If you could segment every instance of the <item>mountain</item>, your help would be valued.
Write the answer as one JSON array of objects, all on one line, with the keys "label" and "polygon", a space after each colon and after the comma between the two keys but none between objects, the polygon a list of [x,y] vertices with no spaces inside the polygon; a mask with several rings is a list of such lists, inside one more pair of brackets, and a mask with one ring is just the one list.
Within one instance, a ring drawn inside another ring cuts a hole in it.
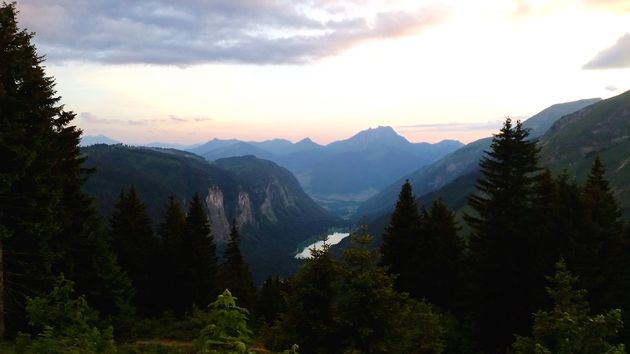
[{"label": "mountain", "polygon": [[[442,188],[461,176],[468,175],[474,175],[478,167],[478,163],[484,153],[490,146],[492,138],[488,137],[470,143],[434,162],[406,175],[384,189],[379,193],[360,205],[353,218],[358,219],[366,216],[369,218],[386,213],[394,208],[401,185],[407,178],[411,182],[415,194],[420,197],[427,193],[438,192]],[[530,130],[531,138],[537,138],[544,134],[554,122],[564,116],[600,101],[599,97],[552,105],[523,122],[524,126]],[[443,192],[445,194],[456,194],[452,189]],[[456,185],[463,186],[463,181],[459,180]],[[467,184],[474,186],[474,182]]]},{"label": "mountain", "polygon": [[249,143],[237,141],[233,144],[228,145],[224,146],[205,152],[202,156],[208,160],[208,161],[212,161],[223,158],[251,155],[261,158],[266,159],[273,159],[274,155],[272,153],[262,149]]},{"label": "mountain", "polygon": [[215,138],[203,144],[197,146],[193,148],[186,150],[196,154],[202,156],[210,151],[218,149],[227,147],[234,144],[241,142],[236,139],[219,139]]},{"label": "mountain", "polygon": [[251,265],[257,282],[271,274],[288,275],[297,268],[297,262],[293,257],[298,245],[306,240],[324,234],[331,226],[338,226],[340,221],[321,208],[303,192],[295,177],[287,170],[273,163],[250,156],[217,160],[211,163],[194,154],[171,149],[141,147],[96,145],[82,149],[86,157],[86,167],[96,166],[96,173],[89,178],[85,185],[85,191],[95,197],[102,215],[108,221],[119,192],[133,184],[147,206],[147,210],[156,227],[161,220],[168,196],[173,195],[185,207],[195,192],[199,192],[205,203],[206,211],[210,219],[214,237],[220,245],[228,239],[230,221],[235,220],[241,229],[243,255]]},{"label": "mountain", "polygon": [[260,142],[245,142],[237,140],[214,140],[188,151],[201,155],[210,161],[225,157],[251,155],[270,160],[290,170],[298,179],[305,191],[322,205],[341,216],[349,216],[359,204],[396,180],[401,176],[429,163],[462,146],[459,141],[447,140],[434,144],[424,143],[411,143],[403,137],[397,134],[393,128],[380,126],[362,131],[347,139],[331,143],[325,146],[320,145],[307,138],[294,144],[285,139],[277,139]]},{"label": "mountain", "polygon": [[294,144],[288,140],[284,139],[271,139],[273,140],[268,140],[260,142],[248,142],[248,144],[252,145],[273,154],[284,154],[292,152]]},{"label": "mountain", "polygon": [[606,175],[626,217],[630,217],[630,90],[622,94],[602,101],[566,116],[554,123],[547,133],[540,139],[541,155],[541,163],[551,168],[553,172],[558,173],[564,170],[576,177],[579,182],[584,182],[589,172],[595,156],[599,155],[606,168]]},{"label": "mountain", "polygon": [[110,138],[106,136],[101,134],[102,135],[83,136],[81,137],[80,146],[88,146],[98,144],[106,144],[110,145],[115,144],[120,144],[121,142]]},{"label": "mountain", "polygon": [[138,145],[139,146],[153,147],[169,149],[186,150],[192,149],[198,146],[200,144],[184,145],[186,144],[173,143],[155,142],[154,142],[146,144]]},{"label": "mountain", "polygon": [[376,128],[370,128],[360,132],[348,139],[334,142],[331,143],[326,146],[329,151],[338,152],[342,152],[359,151],[374,148],[375,146],[381,148],[385,147],[407,149],[411,143],[406,139],[395,132],[394,129],[388,126],[380,126]]}]

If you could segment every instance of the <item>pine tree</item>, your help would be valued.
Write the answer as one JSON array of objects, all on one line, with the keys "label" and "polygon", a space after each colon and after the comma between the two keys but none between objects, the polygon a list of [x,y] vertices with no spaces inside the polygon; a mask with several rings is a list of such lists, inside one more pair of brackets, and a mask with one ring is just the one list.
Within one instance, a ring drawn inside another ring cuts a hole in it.
[{"label": "pine tree", "polygon": [[283,293],[284,282],[277,277],[269,276],[262,285],[259,291],[255,309],[256,309],[255,313],[259,320],[263,323],[270,325],[274,324],[279,319],[281,314],[285,312],[287,307],[284,292]]},{"label": "pine tree", "polygon": [[167,207],[163,218],[163,222],[159,225],[158,232],[161,242],[161,272],[163,280],[160,283],[160,292],[163,293],[161,310],[173,310],[176,315],[181,316],[189,309],[193,302],[191,290],[186,287],[191,283],[188,263],[190,262],[190,257],[185,251],[186,225],[186,217],[180,205],[173,196],[169,196]]},{"label": "pine tree", "polygon": [[247,326],[249,312],[245,309],[236,305],[236,298],[231,294],[229,290],[225,290],[222,294],[219,295],[216,301],[209,305],[211,322],[205,328],[201,330],[200,336],[194,341],[199,353],[205,353],[245,354],[249,353],[248,348],[252,340],[252,333]]},{"label": "pine tree", "polygon": [[[207,304],[217,295],[217,267],[216,248],[210,227],[209,221],[205,213],[199,194],[197,192],[193,197],[189,207],[186,219],[186,246],[185,253],[190,259],[190,269],[188,270],[192,275],[192,283],[190,284],[192,292],[192,302],[198,305]],[[250,304],[249,300],[251,299],[240,292],[240,289],[234,289],[233,293],[240,299],[243,304]]]},{"label": "pine tree", "polygon": [[591,296],[591,303],[596,311],[601,311],[610,306],[619,307],[630,305],[627,295],[630,290],[630,265],[627,260],[628,240],[624,232],[624,226],[621,216],[621,212],[605,177],[605,170],[600,158],[596,157],[594,161],[583,190],[583,199],[586,213],[585,224],[582,235],[579,255],[575,254],[569,265],[575,270],[582,280],[581,285],[586,288]]},{"label": "pine tree", "polygon": [[534,314],[534,321],[531,338],[518,336],[512,347],[515,354],[523,354],[552,353],[565,354],[583,354],[598,353],[621,354],[625,353],[625,348],[623,344],[611,344],[623,326],[620,310],[612,310],[600,315],[591,315],[589,303],[585,300],[586,290],[575,290],[573,287],[577,280],[567,269],[564,261],[560,260],[556,265],[556,270],[554,276],[548,278],[552,286],[546,289],[554,304],[552,311],[539,311]]},{"label": "pine tree", "polygon": [[423,298],[434,304],[447,309],[456,309],[460,301],[460,294],[464,280],[462,276],[463,256],[463,242],[459,236],[454,214],[448,208],[440,198],[432,203],[431,210],[424,215],[420,243],[413,258],[415,259],[416,286],[418,298]]},{"label": "pine tree", "polygon": [[528,140],[528,132],[519,121],[514,127],[508,117],[499,133],[494,137],[490,149],[480,163],[481,177],[477,183],[477,193],[468,197],[468,204],[474,212],[464,215],[472,230],[470,238],[471,264],[474,285],[473,290],[478,338],[483,349],[490,351],[502,351],[510,345],[514,333],[520,333],[528,327],[531,321],[530,314],[545,297],[541,290],[545,274],[532,273],[532,269],[536,269],[537,257],[531,258],[545,248],[545,240],[540,240],[533,228],[534,204],[536,197],[535,186],[540,173],[537,164],[538,150],[534,141]]},{"label": "pine tree", "polygon": [[0,213],[0,337],[4,335],[6,322],[10,325],[6,329],[12,334],[25,326],[25,305],[27,297],[40,295],[52,287],[56,272],[65,271],[68,277],[75,280],[78,289],[84,290],[90,301],[94,301],[103,313],[110,314],[123,308],[130,294],[127,281],[117,265],[90,200],[80,189],[89,171],[82,168],[83,158],[78,147],[81,131],[71,124],[75,114],[64,110],[55,91],[53,78],[46,76],[43,67],[43,57],[38,56],[31,42],[33,34],[17,28],[15,4],[1,4],[0,9],[0,127]]},{"label": "pine tree", "polygon": [[253,308],[255,297],[255,289],[253,285],[252,276],[248,265],[243,258],[240,249],[240,234],[235,222],[233,220],[227,246],[225,250],[224,260],[220,267],[221,286],[226,289],[230,290],[237,298],[241,299],[241,303],[247,308]]},{"label": "pine tree", "polygon": [[134,187],[132,186],[126,191],[121,192],[118,202],[114,206],[110,222],[110,235],[114,251],[123,270],[126,271],[136,291],[135,304],[140,314],[145,315],[159,315],[159,300],[156,295],[158,276],[156,267],[157,261],[157,240],[154,236],[150,220],[146,212],[146,207],[140,200]]},{"label": "pine tree", "polygon": [[391,217],[390,222],[383,235],[383,242],[381,246],[381,254],[382,264],[388,267],[388,271],[392,274],[397,275],[395,283],[397,290],[411,293],[416,296],[415,285],[416,285],[415,276],[416,271],[413,266],[414,254],[418,247],[420,235],[421,220],[415,198],[412,192],[412,187],[408,180],[402,186],[395,209]]},{"label": "pine tree", "polygon": [[439,317],[428,307],[409,302],[404,296],[396,292],[393,286],[394,276],[387,274],[383,267],[379,265],[379,253],[369,248],[371,237],[368,233],[366,227],[362,227],[359,234],[351,236],[352,246],[343,251],[339,264],[339,296],[336,306],[337,328],[340,347],[336,352],[353,353],[407,353],[411,352],[440,353],[442,349],[441,337],[442,333]]},{"label": "pine tree", "polygon": [[297,343],[304,354],[320,354],[335,353],[339,347],[336,333],[335,304],[338,292],[337,287],[338,269],[331,255],[328,247],[324,246],[321,250],[313,249],[311,253],[311,257],[304,260],[298,272],[291,280],[287,303],[287,312],[277,330],[277,335],[281,338],[280,348]]}]

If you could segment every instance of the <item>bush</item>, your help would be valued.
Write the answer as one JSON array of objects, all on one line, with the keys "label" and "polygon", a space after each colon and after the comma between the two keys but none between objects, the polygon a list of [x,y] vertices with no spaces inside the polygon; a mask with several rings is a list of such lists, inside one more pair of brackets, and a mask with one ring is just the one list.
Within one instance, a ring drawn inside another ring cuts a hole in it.
[{"label": "bush", "polygon": [[25,334],[20,334],[17,342],[22,351],[28,353],[115,353],[112,326],[102,330],[93,325],[98,319],[97,313],[88,306],[85,296],[73,297],[74,289],[74,283],[62,275],[56,279],[52,292],[43,296],[28,299],[26,308],[29,324],[39,329],[39,333],[33,338]]}]

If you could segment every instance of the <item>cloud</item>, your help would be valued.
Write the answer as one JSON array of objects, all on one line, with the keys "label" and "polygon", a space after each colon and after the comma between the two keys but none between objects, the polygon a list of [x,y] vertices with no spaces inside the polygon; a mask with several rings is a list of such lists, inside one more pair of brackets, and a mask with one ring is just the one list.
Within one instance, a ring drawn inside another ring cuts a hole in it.
[{"label": "cloud", "polygon": [[79,118],[84,122],[93,125],[145,125],[152,121],[134,120],[109,119],[99,117],[89,112],[81,112]]},{"label": "cloud", "polygon": [[300,0],[285,2],[250,0],[190,0],[186,1],[152,0],[132,2],[124,0],[23,0],[19,4],[21,26],[39,34],[34,38],[41,53],[46,53],[48,62],[85,61],[112,64],[148,64],[185,66],[208,63],[301,64],[338,54],[364,41],[395,38],[412,34],[441,21],[445,15],[440,6],[431,6],[411,11],[393,7],[389,1],[379,1],[391,5],[369,13],[360,9],[373,8],[363,3],[376,2],[380,0],[362,1]]},{"label": "cloud", "polygon": [[183,123],[190,122],[209,122],[213,120],[212,118],[206,117],[183,117],[175,115],[168,115],[169,119],[172,121]]},{"label": "cloud", "polygon": [[183,118],[173,115],[169,115],[170,120],[177,122],[187,122],[190,120]]},{"label": "cloud", "polygon": [[623,68],[630,68],[630,33],[627,33],[617,40],[617,41],[612,47],[604,49],[585,65],[584,65],[583,69],[600,69]]},{"label": "cloud", "polygon": [[610,91],[617,91],[620,89],[617,86],[613,85],[609,85],[605,87],[605,90]]},{"label": "cloud", "polygon": [[[395,128],[405,131],[478,131],[485,131],[500,128],[502,124],[503,120],[498,120],[494,121],[471,123],[459,123],[455,122],[449,123],[434,123],[420,124],[401,126]],[[519,119],[518,117],[514,119]]]}]

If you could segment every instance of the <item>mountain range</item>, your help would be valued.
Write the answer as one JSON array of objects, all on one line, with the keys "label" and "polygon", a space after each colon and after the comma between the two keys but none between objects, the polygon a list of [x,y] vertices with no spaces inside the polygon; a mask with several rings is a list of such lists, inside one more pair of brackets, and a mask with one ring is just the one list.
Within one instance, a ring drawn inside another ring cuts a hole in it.
[{"label": "mountain range", "polygon": [[252,155],[273,161],[289,170],[297,177],[305,191],[322,205],[336,214],[345,217],[349,216],[360,204],[386,186],[397,180],[402,175],[438,159],[463,145],[459,141],[445,140],[435,144],[423,143],[412,143],[395,132],[393,128],[380,126],[376,128],[364,130],[347,139],[330,143],[324,146],[315,143],[307,138],[294,144],[287,140],[277,139],[260,142],[246,142],[234,139],[226,140],[214,139],[189,151],[197,154],[211,161],[225,157],[248,155]]},{"label": "mountain range", "polygon": [[338,226],[341,221],[316,204],[301,188],[298,182],[290,172],[272,162],[249,156],[221,159],[211,163],[194,154],[173,149],[169,149],[101,144],[83,148],[82,152],[87,158],[85,167],[96,166],[96,171],[85,184],[85,190],[97,200],[99,209],[105,220],[109,219],[118,195],[123,190],[133,185],[144,202],[155,227],[161,222],[168,196],[172,195],[185,207],[194,193],[199,193],[203,200],[211,223],[213,235],[220,246],[225,243],[228,237],[230,223],[234,220],[240,228],[242,236],[241,247],[245,258],[252,266],[256,280],[261,281],[269,274],[288,275],[297,267],[297,262],[293,257],[299,245],[305,241],[325,234],[330,227]]},{"label": "mountain range", "polygon": [[[454,140],[445,140],[434,144],[426,143],[412,143],[400,135],[391,127],[380,126],[362,131],[347,139],[333,142],[327,145],[320,145],[307,138],[295,143],[285,139],[275,139],[257,142],[234,139],[213,139],[205,143],[192,147],[180,145],[154,143],[148,145],[186,150],[203,157],[209,161],[214,161],[222,158],[251,155],[274,162],[286,168],[296,176],[305,192],[327,209],[344,218],[348,218],[360,204],[402,176],[412,171],[436,160],[462,146],[461,142]],[[98,141],[109,142],[93,137],[85,137],[84,142]]]},{"label": "mountain range", "polygon": [[[368,200],[361,204],[352,219],[369,218],[375,218],[392,210],[396,202],[401,185],[405,180],[409,180],[412,185],[415,194],[425,201],[430,201],[439,195],[443,197],[451,206],[459,206],[464,201],[468,191],[475,185],[479,161],[492,142],[492,138],[488,137],[470,143],[460,148],[438,160],[404,176]],[[530,129],[530,138],[538,138],[547,132],[554,123],[564,116],[600,101],[599,97],[552,105],[523,122],[524,127]]]}]

